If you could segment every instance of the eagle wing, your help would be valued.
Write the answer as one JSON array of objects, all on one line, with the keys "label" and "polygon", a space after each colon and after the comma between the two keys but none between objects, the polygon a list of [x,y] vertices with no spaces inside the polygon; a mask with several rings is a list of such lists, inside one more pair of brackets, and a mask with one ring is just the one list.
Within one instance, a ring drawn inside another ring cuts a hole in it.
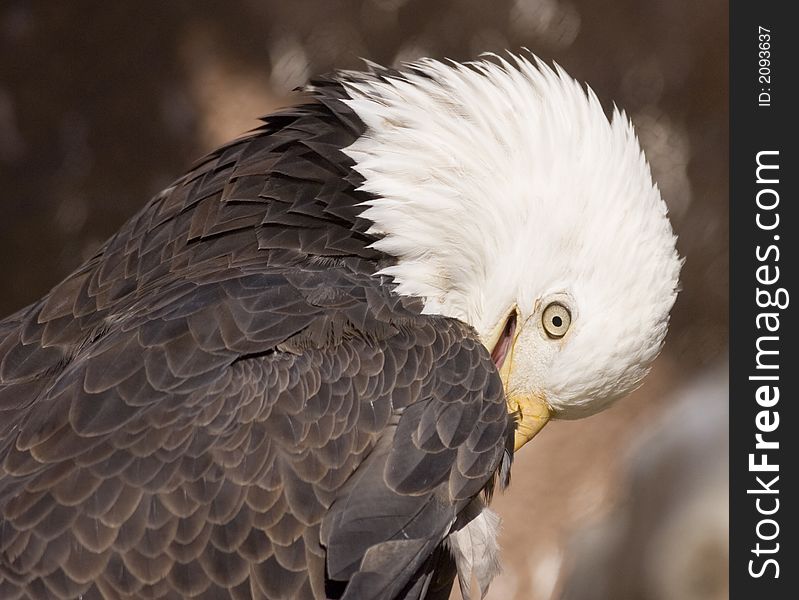
[{"label": "eagle wing", "polygon": [[[268,132],[222,150],[126,224],[100,253],[43,299],[0,324],[0,598],[419,598],[448,589],[453,577],[452,559],[442,543],[471,499],[490,486],[508,451],[513,429],[495,366],[472,330],[458,321],[420,314],[417,306],[392,294],[389,284],[364,266],[375,258],[343,216],[353,207],[338,203],[341,174],[323,158],[333,153],[324,143],[307,143],[293,161],[277,164],[290,152],[275,143],[275,136],[327,135],[325,110],[314,107],[281,116]],[[311,186],[299,186],[293,178],[308,155],[329,171]],[[251,187],[268,175],[271,192],[261,206],[244,198]],[[324,206],[331,226],[307,233],[321,220],[305,196]]]},{"label": "eagle wing", "polygon": [[[5,399],[17,397],[18,411],[6,413],[0,481],[0,593],[9,598],[37,590],[52,598],[92,597],[204,597],[329,598],[393,598],[418,579],[465,505],[486,487],[503,458],[510,429],[500,383],[487,352],[464,325],[452,320],[417,316],[399,309],[397,300],[364,276],[326,269],[228,275],[226,279],[171,291],[169,301],[132,310],[86,344],[34,399],[12,391],[30,372],[23,342],[5,348],[2,366]],[[6,340],[20,338],[37,322],[37,311],[31,311]]]}]

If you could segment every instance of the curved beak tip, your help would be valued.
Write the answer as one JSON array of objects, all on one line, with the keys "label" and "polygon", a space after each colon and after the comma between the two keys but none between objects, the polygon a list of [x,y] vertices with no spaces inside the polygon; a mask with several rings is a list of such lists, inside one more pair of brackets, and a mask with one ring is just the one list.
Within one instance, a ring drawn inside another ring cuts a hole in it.
[{"label": "curved beak tip", "polygon": [[549,406],[544,399],[536,395],[526,395],[522,396],[513,396],[509,397],[509,409],[513,412],[518,413],[518,417],[517,428],[515,433],[514,450],[517,451],[524,445],[536,436],[551,418],[551,412]]}]

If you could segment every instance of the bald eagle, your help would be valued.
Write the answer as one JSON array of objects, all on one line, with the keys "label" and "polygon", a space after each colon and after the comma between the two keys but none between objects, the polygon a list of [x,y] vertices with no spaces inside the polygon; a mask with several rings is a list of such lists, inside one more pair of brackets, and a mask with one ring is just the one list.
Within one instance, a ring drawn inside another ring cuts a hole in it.
[{"label": "bald eagle", "polygon": [[596,97],[561,70],[532,57],[512,56],[461,64],[423,60],[394,70],[371,66],[367,72],[342,72],[310,82],[300,105],[268,116],[260,128],[210,154],[133,216],[92,258],[38,301],[0,322],[0,598],[446,599],[457,575],[466,597],[475,576],[483,595],[497,567],[497,516],[485,507],[496,485],[507,485],[513,454],[551,419],[571,419],[595,413],[638,386],[663,344],[681,265],[668,215],[628,119],[617,110],[609,120]]}]

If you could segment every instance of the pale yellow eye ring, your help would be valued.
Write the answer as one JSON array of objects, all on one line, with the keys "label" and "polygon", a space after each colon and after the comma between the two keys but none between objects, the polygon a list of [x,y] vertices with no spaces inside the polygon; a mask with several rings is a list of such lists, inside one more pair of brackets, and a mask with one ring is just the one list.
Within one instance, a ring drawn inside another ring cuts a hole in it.
[{"label": "pale yellow eye ring", "polygon": [[558,339],[563,337],[567,332],[571,324],[571,313],[565,306],[557,302],[553,302],[546,306],[542,314],[542,325],[547,335],[553,339]]}]

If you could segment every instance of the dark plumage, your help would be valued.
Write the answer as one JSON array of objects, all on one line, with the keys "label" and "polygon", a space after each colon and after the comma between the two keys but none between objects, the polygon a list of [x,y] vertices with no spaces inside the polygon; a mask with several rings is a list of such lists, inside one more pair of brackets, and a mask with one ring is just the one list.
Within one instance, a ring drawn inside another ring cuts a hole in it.
[{"label": "dark plumage", "polygon": [[134,216],[90,260],[40,300],[0,323],[0,598],[408,598],[447,598],[454,576],[454,563],[442,543],[469,501],[490,486],[502,462],[510,460],[513,428],[494,363],[472,329],[457,320],[421,314],[421,303],[392,294],[390,280],[372,275],[391,259],[367,246],[374,241],[360,215],[365,195],[342,150],[363,133],[364,125],[340,100],[344,92],[336,81],[322,80],[304,105],[269,116],[261,129],[214,152]]}]

